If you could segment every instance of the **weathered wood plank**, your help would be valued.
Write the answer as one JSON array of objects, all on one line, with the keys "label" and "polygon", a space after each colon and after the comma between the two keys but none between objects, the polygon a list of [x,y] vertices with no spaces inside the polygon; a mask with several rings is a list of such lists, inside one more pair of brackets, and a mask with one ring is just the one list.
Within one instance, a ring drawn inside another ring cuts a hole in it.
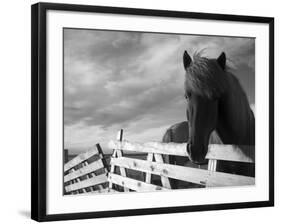
[{"label": "weathered wood plank", "polygon": [[[115,165],[111,163],[110,172],[110,173],[114,173],[115,171]],[[115,150],[114,149],[111,159],[111,161],[113,157],[114,159],[117,155],[117,151]],[[109,178],[108,182],[109,180],[109,189],[112,189],[113,188],[113,184],[111,180]]]},{"label": "weathered wood plank", "polygon": [[208,162],[208,170],[211,171],[216,171],[217,167],[217,160],[213,159],[210,159]]},{"label": "weathered wood plank", "polygon": [[209,175],[209,176],[206,181],[206,187],[212,187],[231,186],[235,186],[254,185],[255,183],[255,178],[251,177],[244,176],[238,175],[230,174],[219,172],[207,171],[210,172]]},{"label": "weathered wood plank", "polygon": [[[118,132],[117,136],[117,140],[121,142],[122,142],[123,138],[123,129],[122,129]],[[124,167],[120,167],[120,172],[121,176],[126,177],[127,177],[127,172],[125,168]],[[123,157],[123,155],[122,148],[116,148],[116,153],[117,157]],[[124,190],[125,192],[129,192],[129,189],[128,188],[124,186]]]},{"label": "weathered wood plank", "polygon": [[250,163],[254,163],[255,159],[255,147],[253,146],[241,146],[231,145],[227,145],[211,144],[213,145],[209,145],[208,154],[207,152],[206,158],[209,159],[223,160],[230,161],[243,162]]},{"label": "weathered wood plank", "polygon": [[[147,183],[151,183],[151,173],[145,173],[145,182]],[[147,157],[147,161],[148,161],[152,162],[153,160],[153,153],[148,153]]]},{"label": "weathered wood plank", "polygon": [[107,174],[109,172],[109,168],[105,157],[101,147],[99,144],[96,144],[96,147],[98,151],[99,155],[100,158],[103,163],[104,169],[104,170]]},{"label": "weathered wood plank", "polygon": [[[171,189],[171,185],[169,180],[168,177],[162,175],[160,176],[161,178],[161,182],[163,187],[170,189]],[[155,160],[157,163],[162,163],[163,165],[164,161],[163,158],[161,154],[154,154]]]},{"label": "weathered wood plank", "polygon": [[102,193],[120,193],[120,192],[113,189],[109,189],[107,188],[105,189],[101,189],[89,192],[83,193],[81,194],[83,195],[87,194],[88,195]]},{"label": "weathered wood plank", "polygon": [[[150,142],[142,144],[140,143],[134,143],[123,140],[122,142],[118,141],[109,141],[109,147],[114,148],[121,148],[124,150],[137,152],[148,153],[154,153],[166,155],[185,156],[189,156],[186,150],[186,143],[168,143]],[[236,161],[241,162],[254,163],[255,153],[255,146],[244,146],[228,145],[210,144],[208,152],[206,158],[209,159],[225,160],[230,161]]]},{"label": "weathered wood plank", "polygon": [[161,190],[170,190],[156,185],[146,183],[141,181],[139,181],[129,178],[118,175],[117,174],[109,173],[109,179],[114,183],[120,186],[126,187],[135,191],[140,192],[150,191]]},{"label": "weathered wood plank", "polygon": [[217,186],[234,186],[247,185],[251,185],[255,183],[255,178],[243,176],[211,171],[200,169],[168,164],[162,164],[155,162],[151,162],[142,160],[123,157],[124,158],[112,158],[111,163],[117,166],[120,166],[144,172],[149,172],[157,175],[164,176],[184,181],[198,184],[202,185],[206,185],[210,187]]},{"label": "weathered wood plank", "polygon": [[156,162],[152,162],[124,157],[122,158],[113,158],[110,162],[116,166],[122,166],[131,169],[135,170],[149,173],[157,175],[164,176],[172,178],[189,182],[196,183],[203,185],[205,185],[205,181],[204,183],[200,183],[200,181],[204,180],[204,178],[200,178],[201,173],[202,174],[201,170],[194,168],[185,167],[176,165],[165,164],[161,164]]},{"label": "weathered wood plank", "polygon": [[93,177],[76,183],[66,186],[65,188],[67,192],[73,191],[81,189],[88,187],[93,186],[107,182],[107,175],[105,174],[101,174],[103,175],[95,176]]},{"label": "weathered wood plank", "polygon": [[[76,184],[74,183],[79,182],[75,179],[74,179],[73,180],[72,179],[70,183],[72,184]],[[69,170],[69,173],[71,173],[75,171],[75,169],[73,168]],[[75,194],[80,192],[79,191],[72,191],[71,194]],[[65,187],[65,190],[67,193],[66,189]]]},{"label": "weathered wood plank", "polygon": [[69,174],[64,176],[64,182],[67,182],[71,180],[82,176],[93,172],[104,167],[103,164],[103,163],[100,159],[98,160],[93,162],[73,172],[69,173]]},{"label": "weathered wood plank", "polygon": [[66,172],[68,170],[81,163],[95,155],[98,154],[98,150],[96,148],[96,146],[92,148],[91,149],[84,153],[82,153],[77,156],[64,165],[64,172]]},{"label": "weathered wood plank", "polygon": [[169,155],[185,156],[189,156],[186,150],[186,143],[181,143],[183,144],[177,143],[166,143],[152,142],[143,144],[139,143],[132,143],[125,140],[121,141],[123,142],[117,141],[110,141],[108,145],[109,145],[110,148],[121,148],[124,150],[137,152],[146,153],[153,153]]},{"label": "weathered wood plank", "polygon": [[[76,183],[79,183],[81,181],[80,178],[81,177],[79,177],[75,179]],[[86,192],[86,189],[83,188],[79,190],[83,191],[81,192],[84,193]],[[77,193],[79,194],[80,193],[78,189]],[[73,170],[73,169],[72,168],[72,170]]]},{"label": "weathered wood plank", "polygon": [[[92,177],[96,175],[93,173],[92,174],[88,173],[86,176],[87,180],[88,179]],[[89,165],[88,164],[88,162],[86,161],[82,163],[82,167]],[[95,190],[93,186],[88,188],[91,190],[89,191],[94,191]],[[97,185],[100,186],[102,185]],[[103,188],[98,188],[101,189]]]},{"label": "weathered wood plank", "polygon": [[[121,176],[126,177],[127,177],[127,172],[124,167],[120,167],[120,172]],[[123,154],[121,150],[117,149],[116,152],[117,150],[117,154],[118,158],[123,157]],[[129,189],[128,188],[124,186],[124,190],[125,192],[129,192]]]}]

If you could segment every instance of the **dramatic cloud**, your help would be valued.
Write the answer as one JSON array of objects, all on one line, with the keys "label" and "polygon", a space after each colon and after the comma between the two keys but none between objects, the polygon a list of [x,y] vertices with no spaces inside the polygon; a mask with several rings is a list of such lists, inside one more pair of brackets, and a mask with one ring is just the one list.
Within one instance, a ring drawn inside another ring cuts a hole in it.
[{"label": "dramatic cloud", "polygon": [[167,128],[175,123],[185,120],[185,101],[183,97],[183,90],[184,72],[182,62],[182,56],[185,49],[191,54],[199,50],[205,49],[204,55],[211,57],[217,57],[223,50],[226,54],[229,64],[245,90],[251,104],[254,104],[255,60],[255,46],[254,39],[205,36],[157,34],[146,33],[69,29],[64,29],[64,111],[65,147],[76,153],[80,152],[97,143],[101,144],[103,149],[108,153],[107,143],[110,139],[114,139],[119,129],[123,128],[125,138],[134,141],[160,141]]}]

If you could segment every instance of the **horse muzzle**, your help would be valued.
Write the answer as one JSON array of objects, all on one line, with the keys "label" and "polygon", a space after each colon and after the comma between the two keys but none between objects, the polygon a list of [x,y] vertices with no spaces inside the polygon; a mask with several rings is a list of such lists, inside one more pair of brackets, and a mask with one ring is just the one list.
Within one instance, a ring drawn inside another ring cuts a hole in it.
[{"label": "horse muzzle", "polygon": [[207,159],[205,159],[206,154],[204,149],[204,145],[197,147],[193,144],[189,142],[188,144],[187,142],[187,150],[188,156],[191,162],[197,165],[202,165],[207,163]]}]

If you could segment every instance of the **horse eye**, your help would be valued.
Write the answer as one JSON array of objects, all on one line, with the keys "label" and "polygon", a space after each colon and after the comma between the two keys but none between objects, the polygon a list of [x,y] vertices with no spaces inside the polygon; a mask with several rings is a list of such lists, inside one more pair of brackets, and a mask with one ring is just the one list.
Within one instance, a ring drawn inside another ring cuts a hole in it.
[{"label": "horse eye", "polygon": [[185,95],[185,99],[189,100],[191,97],[191,92],[187,92]]}]

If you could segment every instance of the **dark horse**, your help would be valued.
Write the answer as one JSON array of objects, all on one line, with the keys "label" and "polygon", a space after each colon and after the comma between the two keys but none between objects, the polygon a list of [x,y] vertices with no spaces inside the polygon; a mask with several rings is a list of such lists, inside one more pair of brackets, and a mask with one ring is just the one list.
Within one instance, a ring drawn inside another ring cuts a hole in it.
[{"label": "dark horse", "polygon": [[[162,139],[162,142],[169,143],[169,142],[180,143],[187,143],[189,139],[189,125],[187,121],[183,121],[175,124],[168,128],[165,133]],[[166,162],[170,164],[185,165],[190,165],[188,166],[193,165],[189,163],[190,160],[186,157],[174,156],[170,156],[165,158]],[[222,143],[218,135],[215,131],[213,131],[210,136],[209,140],[209,144],[222,144]]]},{"label": "dark horse", "polygon": [[[246,95],[238,80],[229,70],[226,65],[226,57],[224,52],[216,59],[210,59],[202,57],[200,53],[194,53],[193,60],[185,50],[183,57],[183,62],[185,70],[185,77],[184,88],[187,105],[186,113],[187,117],[187,122],[183,127],[183,131],[173,137],[176,143],[184,132],[185,133],[184,142],[187,141],[187,151],[189,155],[189,159],[196,164],[204,164],[207,162],[205,158],[208,150],[208,145],[211,133],[215,130],[223,144],[248,145],[255,145],[255,120],[254,115],[251,109]],[[247,172],[239,164],[238,169],[236,165],[231,167],[237,170],[231,173],[246,173],[251,176],[254,176],[254,168]]]},{"label": "dark horse", "polygon": [[[180,143],[184,143],[188,142],[189,138],[189,125],[187,121],[183,121],[175,124],[168,128],[165,133],[162,139],[162,142],[169,143],[169,142]],[[177,165],[186,166],[191,167],[198,168],[198,165],[195,164],[190,161],[188,157],[177,156],[173,156],[169,155],[171,156],[165,156],[164,158],[166,163]],[[200,185],[193,184],[185,182],[170,178],[171,187],[174,189],[178,189],[180,188],[184,189],[187,188],[200,187]],[[210,136],[209,140],[209,144],[222,144],[222,143],[219,137],[215,131],[213,131]],[[208,167],[203,165],[201,168],[206,168]]]}]

